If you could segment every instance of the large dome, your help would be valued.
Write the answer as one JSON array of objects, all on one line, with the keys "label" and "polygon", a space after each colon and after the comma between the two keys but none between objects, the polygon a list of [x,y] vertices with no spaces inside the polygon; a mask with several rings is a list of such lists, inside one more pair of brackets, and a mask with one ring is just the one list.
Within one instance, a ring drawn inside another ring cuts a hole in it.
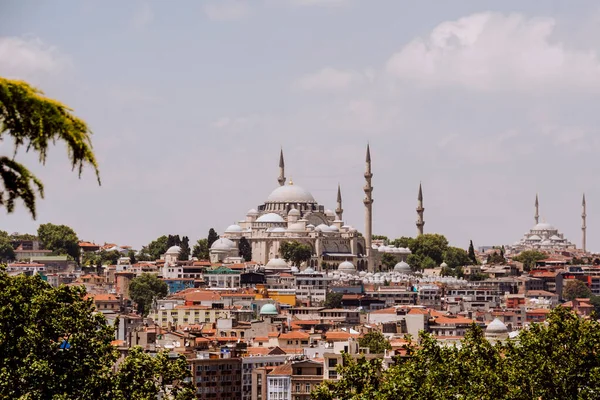
[{"label": "large dome", "polygon": [[268,303],[262,306],[260,310],[260,315],[278,315],[278,312],[276,306],[272,304]]},{"label": "large dome", "polygon": [[268,269],[288,269],[290,268],[286,261],[284,259],[278,258],[271,258],[265,267]]},{"label": "large dome", "polygon": [[226,238],[221,238],[217,240],[211,245],[211,250],[226,250],[228,251],[237,248],[236,244],[232,241]]},{"label": "large dome", "polygon": [[275,223],[281,223],[286,221],[278,214],[274,213],[266,213],[268,214],[264,214],[258,218],[257,218],[256,222]]},{"label": "large dome", "polygon": [[312,195],[306,190],[299,186],[290,184],[290,185],[281,186],[275,189],[268,197],[266,201],[268,203],[316,203],[316,202]]},{"label": "large dome", "polygon": [[412,273],[412,269],[411,269],[409,264],[403,261],[401,261],[394,266],[394,270],[395,272],[408,274]]},{"label": "large dome", "polygon": [[350,273],[355,273],[356,271],[356,269],[352,262],[347,261],[343,261],[345,262],[340,263],[337,270],[341,272]]},{"label": "large dome", "polygon": [[552,231],[556,230],[556,228],[550,224],[543,222],[541,223],[539,223],[533,227],[532,231]]},{"label": "large dome", "polygon": [[166,252],[166,254],[179,254],[181,250],[182,249],[178,246],[171,246]]}]

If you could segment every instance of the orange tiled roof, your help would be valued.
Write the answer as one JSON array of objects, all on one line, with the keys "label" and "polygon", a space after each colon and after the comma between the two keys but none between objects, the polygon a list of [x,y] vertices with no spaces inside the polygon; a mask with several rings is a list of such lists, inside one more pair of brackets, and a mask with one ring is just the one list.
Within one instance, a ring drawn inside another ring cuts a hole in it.
[{"label": "orange tiled roof", "polygon": [[277,337],[279,336],[279,332],[269,332],[268,335],[268,337]]},{"label": "orange tiled roof", "polygon": [[385,308],[377,310],[371,312],[371,314],[396,314],[396,308],[394,307],[387,307],[389,308]]},{"label": "orange tiled roof", "polygon": [[119,301],[118,297],[112,294],[105,293],[102,293],[98,294],[89,294],[84,298],[92,298],[95,302],[98,301]]},{"label": "orange tiled roof", "polygon": [[310,338],[310,334],[300,331],[291,331],[293,332],[289,332],[283,333],[279,335],[279,339],[289,340],[296,339],[306,339]]},{"label": "orange tiled roof", "polygon": [[347,340],[350,338],[355,338],[359,336],[358,334],[352,334],[348,332],[340,331],[330,331],[325,334],[326,340]]},{"label": "orange tiled roof", "polygon": [[435,322],[438,324],[444,325],[459,324],[469,324],[473,323],[473,320],[466,318],[458,316],[454,317],[443,316],[439,316],[435,318]]},{"label": "orange tiled roof", "polygon": [[276,367],[270,372],[270,375],[292,375],[292,369],[291,364],[287,363],[289,364],[283,364]]},{"label": "orange tiled roof", "polygon": [[256,342],[264,342],[262,341],[266,342],[269,341],[269,338],[267,337],[255,337],[254,340]]}]

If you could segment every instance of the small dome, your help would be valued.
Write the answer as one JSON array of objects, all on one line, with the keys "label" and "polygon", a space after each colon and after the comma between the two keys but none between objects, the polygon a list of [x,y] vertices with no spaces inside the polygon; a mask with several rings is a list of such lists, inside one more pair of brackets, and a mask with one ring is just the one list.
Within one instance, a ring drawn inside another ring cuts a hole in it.
[{"label": "small dome", "polygon": [[315,272],[315,270],[311,267],[306,268],[304,271],[301,271],[306,274],[314,274]]},{"label": "small dome", "polygon": [[300,217],[301,214],[299,210],[294,208],[293,208],[288,212],[288,216],[293,216]]},{"label": "small dome", "polygon": [[251,209],[247,212],[248,217],[249,216],[253,216],[258,214],[258,211],[256,209],[253,208]]},{"label": "small dome", "polygon": [[378,251],[380,252],[384,252],[388,249],[383,245],[382,245],[378,247]]},{"label": "small dome", "polygon": [[278,312],[276,306],[272,304],[268,303],[263,305],[260,310],[260,315],[278,315]]},{"label": "small dome", "polygon": [[550,246],[552,245],[552,241],[548,239],[543,240],[540,244],[540,245],[545,246]]},{"label": "small dome", "polygon": [[441,268],[445,268],[449,266],[448,265],[446,262],[442,262],[440,265]]},{"label": "small dome", "polygon": [[310,230],[315,229],[315,226],[313,224],[309,224],[305,227]]},{"label": "small dome", "polygon": [[329,217],[334,217],[335,215],[333,211],[329,209],[326,209],[325,211],[325,215]]},{"label": "small dome", "polygon": [[272,258],[274,259],[270,259],[268,263],[266,264],[266,268],[271,269],[289,269],[289,267],[287,263],[284,259],[278,258]]},{"label": "small dome", "polygon": [[289,225],[287,231],[292,232],[303,232],[306,230],[304,224],[302,223],[293,223]]},{"label": "small dome", "polygon": [[326,232],[330,231],[330,227],[328,225],[324,224],[320,224],[314,229],[317,231]]},{"label": "small dome", "polygon": [[178,255],[180,253],[181,249],[179,246],[171,246],[166,252],[166,254],[173,255],[171,254],[176,254]]},{"label": "small dome", "polygon": [[337,270],[340,272],[348,273],[352,273],[356,272],[356,269],[352,262],[347,261],[343,261],[345,262],[340,263]]},{"label": "small dome", "polygon": [[285,233],[286,231],[286,229],[282,227],[274,227],[276,228],[271,228],[267,230],[268,232],[277,233]]},{"label": "small dome", "polygon": [[394,268],[394,272],[402,273],[409,274],[407,273],[412,273],[412,269],[411,269],[409,264],[403,261],[401,261],[395,265]]},{"label": "small dome", "polygon": [[331,225],[330,227],[329,225],[329,230],[333,232],[338,232],[339,230],[337,226],[333,225]]},{"label": "small dome", "polygon": [[537,231],[541,231],[545,230],[547,231],[552,230],[556,230],[556,228],[550,224],[544,222],[536,224],[532,230]]},{"label": "small dome", "polygon": [[290,269],[292,273],[298,273],[299,271],[298,267],[294,266],[293,265]]},{"label": "small dome", "polygon": [[281,186],[275,189],[267,198],[266,203],[316,203],[316,202],[312,195],[306,190],[299,186],[290,184],[290,185]]},{"label": "small dome", "polygon": [[500,319],[496,318],[488,325],[485,331],[486,334],[504,334],[508,333],[508,329],[507,327]]},{"label": "small dome", "polygon": [[540,241],[541,239],[541,237],[537,235],[532,235],[528,237],[528,240],[533,241]]},{"label": "small dome", "polygon": [[283,218],[278,214],[274,213],[267,213],[257,218],[256,222],[273,223],[280,223],[285,222]]},{"label": "small dome", "polygon": [[242,228],[238,225],[237,224],[233,224],[233,225],[228,226],[225,231],[227,233],[235,233],[242,232]]},{"label": "small dome", "polygon": [[212,245],[210,249],[213,250],[228,250],[226,251],[232,250],[237,248],[236,243],[226,238],[219,238],[219,239],[215,241]]},{"label": "small dome", "polygon": [[550,240],[555,241],[562,241],[563,239],[556,235],[554,235],[550,237]]}]

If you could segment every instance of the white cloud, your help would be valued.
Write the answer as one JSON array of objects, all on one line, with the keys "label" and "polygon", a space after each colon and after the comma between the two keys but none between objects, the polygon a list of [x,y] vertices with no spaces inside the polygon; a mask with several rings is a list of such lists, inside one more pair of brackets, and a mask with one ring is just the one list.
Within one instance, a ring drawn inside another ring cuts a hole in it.
[{"label": "white cloud", "polygon": [[37,73],[56,73],[62,70],[70,64],[68,58],[60,53],[56,48],[45,44],[42,40],[36,37],[0,37],[0,75],[8,77],[28,78]]},{"label": "white cloud", "polygon": [[318,72],[306,75],[294,82],[293,87],[298,90],[305,91],[336,91],[348,89],[348,88],[364,79],[364,77],[357,72],[346,70],[340,70],[329,67],[325,67]]},{"label": "white cloud", "polygon": [[305,6],[340,6],[344,5],[348,3],[348,0],[291,0],[292,5]]},{"label": "white cloud", "polygon": [[246,2],[239,0],[220,0],[219,2],[215,2],[204,5],[204,11],[206,15],[210,20],[219,21],[230,21],[243,19],[250,14],[250,8]]},{"label": "white cloud", "polygon": [[528,18],[519,14],[504,15],[490,12],[475,14],[456,20],[441,23],[425,38],[416,38],[389,59],[386,69],[392,76],[430,86],[455,85],[481,91],[525,91],[538,88],[548,89],[565,88],[572,90],[600,90],[600,62],[595,51],[568,50],[562,43],[550,40],[556,24],[553,18]]},{"label": "white cloud", "polygon": [[132,19],[132,24],[134,28],[139,30],[144,28],[154,21],[154,12],[147,3],[143,3],[141,7],[137,9]]}]

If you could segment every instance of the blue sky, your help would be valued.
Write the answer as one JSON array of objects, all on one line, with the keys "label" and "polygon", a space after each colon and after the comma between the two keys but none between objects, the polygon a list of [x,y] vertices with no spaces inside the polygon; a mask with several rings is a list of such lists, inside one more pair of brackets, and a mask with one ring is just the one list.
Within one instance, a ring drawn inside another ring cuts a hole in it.
[{"label": "blue sky", "polygon": [[[429,2],[333,0],[179,1],[7,1],[0,5],[0,75],[25,79],[74,108],[91,126],[103,184],[98,187],[90,170],[80,179],[69,170],[62,144],[53,149],[44,168],[33,156],[20,153],[17,158],[31,166],[46,185],[46,199],[39,201],[37,222],[20,205],[14,214],[2,215],[1,228],[10,232],[34,232],[40,222],[63,223],[74,227],[82,239],[139,246],[165,233],[188,235],[193,240],[205,236],[210,226],[220,231],[261,203],[276,186],[279,146],[284,148],[287,175],[327,207],[334,208],[337,183],[342,185],[346,222],[362,231],[364,147],[371,143],[374,175],[374,233],[395,237],[415,235],[416,197],[419,181],[424,183],[426,231],[444,233],[454,245],[466,247],[470,238],[478,245],[507,244],[516,241],[533,223],[534,193],[539,192],[542,218],[556,226],[579,245],[581,195],[585,190],[588,200],[588,248],[598,250],[600,212],[595,208],[600,192],[596,179],[600,116],[596,110],[600,91],[600,62],[597,43],[600,9],[593,1],[564,2],[480,1]],[[3,143],[0,152],[10,151],[10,143]]]}]

